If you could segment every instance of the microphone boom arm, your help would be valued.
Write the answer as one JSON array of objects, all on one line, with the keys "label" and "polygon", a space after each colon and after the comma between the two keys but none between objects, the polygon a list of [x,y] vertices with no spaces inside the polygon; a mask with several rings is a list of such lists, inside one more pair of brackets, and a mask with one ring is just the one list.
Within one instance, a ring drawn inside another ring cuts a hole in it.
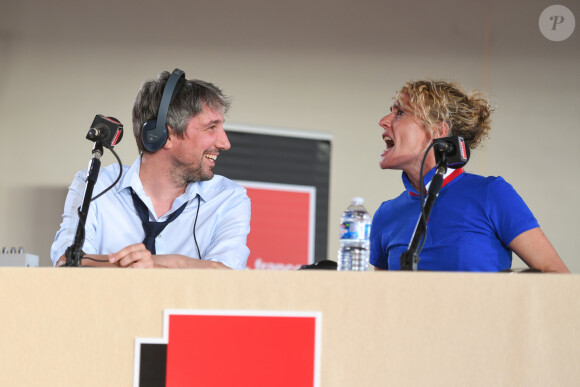
[{"label": "microphone boom arm", "polygon": [[93,190],[99,174],[101,163],[100,158],[103,154],[103,143],[97,140],[94,145],[92,152],[93,156],[90,163],[86,179],[85,191],[82,204],[78,209],[79,219],[74,241],[72,245],[65,251],[66,263],[62,266],[71,267],[78,267],[82,266],[81,258],[85,255],[82,249],[85,239],[85,228],[86,220],[92,198]]},{"label": "microphone boom arm", "polygon": [[407,250],[401,254],[400,258],[401,270],[412,271],[418,271],[418,263],[420,259],[418,255],[419,245],[423,236],[426,238],[425,234],[430,214],[436,199],[443,184],[444,176],[447,171],[447,160],[443,154],[443,156],[437,166],[436,172],[431,181],[424,207],[424,212],[422,212],[413,235],[411,241]]}]

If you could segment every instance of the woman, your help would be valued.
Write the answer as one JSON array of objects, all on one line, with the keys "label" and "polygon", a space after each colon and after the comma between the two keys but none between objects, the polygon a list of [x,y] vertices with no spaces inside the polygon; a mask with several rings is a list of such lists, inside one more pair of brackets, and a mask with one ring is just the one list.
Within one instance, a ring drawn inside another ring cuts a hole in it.
[{"label": "woman", "polygon": [[[407,82],[398,93],[390,113],[379,121],[387,148],[381,155],[380,165],[382,169],[403,170],[402,178],[406,191],[396,198],[383,203],[374,215],[371,231],[371,264],[377,269],[400,270],[400,255],[407,250],[420,214],[420,189],[424,192],[435,173],[435,153],[430,149],[420,177],[421,165],[425,152],[435,138],[460,135],[470,149],[475,149],[489,133],[491,109],[487,101],[477,92],[467,92],[458,84],[436,81]],[[503,271],[511,268],[511,254],[513,250],[529,267],[545,272],[569,272],[567,268],[540,228],[532,213],[510,184],[500,177],[484,177],[467,173],[461,168],[447,170],[443,186],[430,214],[425,244],[419,255],[418,270],[461,271]]]}]

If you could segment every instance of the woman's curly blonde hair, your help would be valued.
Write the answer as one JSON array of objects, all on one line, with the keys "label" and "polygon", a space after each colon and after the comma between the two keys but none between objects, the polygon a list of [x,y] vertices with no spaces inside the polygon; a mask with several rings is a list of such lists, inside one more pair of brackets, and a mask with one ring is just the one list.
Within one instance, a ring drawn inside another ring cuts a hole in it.
[{"label": "woman's curly blonde hair", "polygon": [[[459,84],[451,82],[427,80],[406,82],[397,94],[396,98],[401,106],[414,113],[432,133],[435,125],[446,121],[450,129],[449,135],[462,136],[470,149],[476,148],[489,133],[491,121],[490,115],[493,110],[484,96],[476,90],[468,92]],[[408,96],[410,106],[405,106],[402,101],[404,95]]]}]

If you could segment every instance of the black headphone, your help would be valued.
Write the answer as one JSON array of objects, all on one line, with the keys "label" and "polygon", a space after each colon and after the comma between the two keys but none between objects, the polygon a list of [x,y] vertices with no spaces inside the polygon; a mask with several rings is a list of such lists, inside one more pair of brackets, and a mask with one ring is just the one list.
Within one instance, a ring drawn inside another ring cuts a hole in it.
[{"label": "black headphone", "polygon": [[146,121],[142,128],[142,140],[144,148],[150,152],[156,152],[164,146],[168,137],[168,129],[166,123],[168,109],[175,96],[181,88],[185,80],[185,73],[181,70],[176,68],[170,76],[164,88],[157,116],[157,118]]}]

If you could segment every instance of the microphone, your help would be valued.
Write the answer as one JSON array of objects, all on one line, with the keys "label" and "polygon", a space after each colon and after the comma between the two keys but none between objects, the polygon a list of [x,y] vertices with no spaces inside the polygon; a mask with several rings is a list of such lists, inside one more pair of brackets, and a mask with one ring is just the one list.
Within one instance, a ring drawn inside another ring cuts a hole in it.
[{"label": "microphone", "polygon": [[468,162],[470,155],[470,149],[466,146],[463,138],[459,136],[452,136],[448,137],[438,138],[433,141],[433,145],[436,162],[439,163],[443,159],[447,162],[447,166],[454,169],[462,167]]},{"label": "microphone", "polygon": [[123,134],[123,126],[115,117],[107,117],[97,114],[86,137],[89,140],[95,142],[101,142],[106,148],[111,149],[118,143],[121,141]]}]

